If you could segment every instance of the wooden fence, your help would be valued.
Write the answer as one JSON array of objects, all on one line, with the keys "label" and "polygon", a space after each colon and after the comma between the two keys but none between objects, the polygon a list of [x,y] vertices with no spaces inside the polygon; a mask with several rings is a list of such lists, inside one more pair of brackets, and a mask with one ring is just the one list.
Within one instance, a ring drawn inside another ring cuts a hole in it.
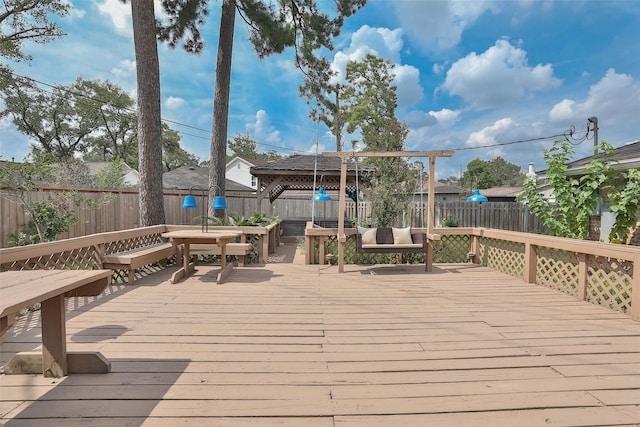
[{"label": "wooden fence", "polygon": [[[94,205],[82,204],[74,208],[80,220],[69,231],[58,236],[61,239],[83,236],[96,233],[124,230],[139,227],[139,198],[137,189],[100,190],[93,188],[79,190],[57,187],[44,187],[35,189],[26,195],[29,200],[45,200],[49,198],[61,199],[60,195],[74,191]],[[518,203],[497,202],[493,203],[475,204],[460,202],[437,203],[435,211],[436,226],[444,225],[444,220],[454,218],[460,227],[482,227],[516,231],[535,232],[541,229],[538,219],[529,213],[527,207]],[[227,212],[248,216],[258,211],[277,216],[282,219],[291,218],[313,218],[320,222],[324,219],[336,219],[338,215],[338,201],[312,202],[308,195],[282,195],[271,207],[266,200],[258,210],[255,194],[235,194],[228,192],[226,195],[228,207]],[[10,234],[17,234],[28,220],[23,205],[12,198],[10,189],[0,189],[0,247],[10,247]],[[182,202],[189,191],[165,190],[164,203],[166,223],[180,225],[198,224],[201,215],[202,197],[196,196],[198,207],[194,209],[182,209]],[[396,225],[410,225],[414,227],[426,227],[426,203],[416,203],[398,220]],[[356,218],[356,206],[354,202],[347,201],[345,216],[350,219]],[[367,202],[358,202],[359,218],[368,216],[371,208]]]}]

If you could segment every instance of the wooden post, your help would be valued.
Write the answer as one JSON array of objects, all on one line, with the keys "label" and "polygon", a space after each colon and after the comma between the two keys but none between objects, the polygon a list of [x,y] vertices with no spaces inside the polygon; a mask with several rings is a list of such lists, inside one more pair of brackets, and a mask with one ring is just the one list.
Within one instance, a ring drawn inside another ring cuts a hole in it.
[{"label": "wooden post", "polygon": [[632,294],[631,297],[631,317],[633,320],[640,321],[640,256],[636,256],[633,262],[633,275],[631,289]]},{"label": "wooden post", "polygon": [[530,283],[536,283],[537,254],[536,245],[531,244],[530,242],[525,242],[525,255],[524,276],[524,280]]},{"label": "wooden post", "polygon": [[588,255],[584,253],[578,253],[578,282],[577,297],[582,301],[586,300],[587,286],[588,270],[587,263]]},{"label": "wooden post", "polygon": [[[429,177],[428,200],[427,236],[427,240],[433,234],[435,218],[435,168],[436,156],[429,156]],[[433,257],[433,244],[429,239],[428,241],[425,267],[426,271],[432,271]]]},{"label": "wooden post", "polygon": [[[346,241],[346,237],[344,227],[344,220],[346,200],[347,163],[347,156],[341,156],[341,173],[340,182],[339,205],[338,228],[337,242],[338,244],[338,270],[340,273],[344,272],[344,246]],[[324,260],[320,260],[321,264]]]},{"label": "wooden post", "polygon": [[62,294],[41,302],[41,309],[42,341],[43,342],[42,363],[42,371],[45,377],[60,377],[68,375],[68,371],[66,347],[65,303],[65,296]]}]

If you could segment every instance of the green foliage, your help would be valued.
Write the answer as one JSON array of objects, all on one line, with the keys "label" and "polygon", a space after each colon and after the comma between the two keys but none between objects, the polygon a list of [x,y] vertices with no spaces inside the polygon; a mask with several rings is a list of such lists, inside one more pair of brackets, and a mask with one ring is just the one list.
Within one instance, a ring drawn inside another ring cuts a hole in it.
[{"label": "green foliage", "polygon": [[442,221],[442,225],[445,227],[459,227],[459,221],[457,218],[453,217],[447,217]]},{"label": "green foliage", "polygon": [[[360,131],[363,143],[367,151],[391,152],[404,150],[404,142],[408,133],[408,127],[396,118],[397,103],[396,86],[392,86],[394,65],[390,62],[369,54],[360,62],[350,62],[346,69],[346,79],[348,83],[341,94],[344,104],[342,115],[346,118],[348,132]],[[371,188],[366,192],[371,201],[377,227],[393,225],[398,217],[405,209],[410,197],[410,191],[408,183],[412,179],[410,170],[405,160],[397,157],[367,158],[366,162],[374,166],[377,170],[370,178]]]},{"label": "green foliage", "polygon": [[[43,200],[32,200],[30,195],[35,188],[37,183],[42,181],[59,182],[60,178],[67,178],[67,174],[63,172],[65,165],[53,165],[52,157],[45,156],[32,159],[28,158],[23,163],[5,162],[0,169],[0,187],[4,187],[0,195],[11,202],[21,204],[29,218],[28,222],[22,225],[23,229],[14,234],[9,234],[15,244],[22,245],[56,240],[57,235],[68,230],[70,226],[79,221],[74,208],[83,205],[94,207],[96,203],[83,197],[75,191],[65,192],[57,192]],[[83,178],[79,175],[75,178],[82,183]],[[109,198],[105,198],[100,204],[107,203]]]},{"label": "green foliage", "polygon": [[126,164],[120,159],[115,159],[110,162],[108,167],[103,168],[98,171],[95,176],[95,182],[98,187],[105,187],[116,188],[125,186],[124,177],[126,170]]},{"label": "green foliage", "polygon": [[531,212],[538,216],[546,227],[556,236],[584,239],[588,236],[590,215],[604,202],[603,194],[609,198],[612,210],[619,215],[613,228],[620,239],[626,239],[631,221],[635,221],[635,215],[639,204],[638,200],[640,181],[637,170],[633,170],[616,174],[612,167],[610,159],[614,147],[603,141],[598,148],[602,154],[595,157],[585,168],[585,174],[578,178],[567,175],[567,164],[574,152],[573,147],[567,140],[555,141],[553,146],[543,154],[548,167],[546,183],[553,192],[555,201],[551,202],[543,192],[543,184],[537,178],[525,180],[523,194],[518,200],[528,204]]},{"label": "green foliage", "polygon": [[14,61],[31,60],[31,56],[22,52],[22,44],[26,41],[31,41],[42,44],[61,37],[65,34],[60,26],[50,18],[50,14],[62,18],[68,15],[72,5],[67,0],[7,0],[3,2],[4,9],[0,14],[0,56]]},{"label": "green foliage", "polygon": [[266,226],[275,223],[280,219],[276,216],[272,216],[259,212],[255,212],[248,217],[246,217],[234,212],[228,213],[228,219],[221,217],[206,218],[208,219],[210,225],[217,226],[223,226],[227,225],[234,226]]},{"label": "green foliage", "polygon": [[640,169],[630,169],[625,174],[624,179],[618,178],[615,186],[617,191],[613,191],[609,193],[609,197],[611,205],[610,207],[611,211],[616,213],[616,220],[609,236],[610,241],[617,239],[622,241],[626,241],[631,229],[635,228],[637,221],[636,213],[640,205]]},{"label": "green foliage", "polygon": [[463,173],[462,183],[464,188],[476,188],[483,189],[501,186],[519,186],[523,184],[524,176],[519,166],[508,162],[501,157],[498,157],[490,161],[486,161],[476,158],[467,164],[467,170]]},{"label": "green foliage", "polygon": [[250,137],[249,133],[244,135],[239,132],[237,132],[235,136],[228,141],[228,147],[236,156],[248,159],[272,160],[282,158],[275,151],[259,152],[257,150],[257,142]]},{"label": "green foliage", "polygon": [[199,157],[184,150],[180,145],[181,138],[179,133],[171,128],[164,122],[162,125],[162,153],[163,171],[170,171],[186,165],[197,165],[201,163]]}]

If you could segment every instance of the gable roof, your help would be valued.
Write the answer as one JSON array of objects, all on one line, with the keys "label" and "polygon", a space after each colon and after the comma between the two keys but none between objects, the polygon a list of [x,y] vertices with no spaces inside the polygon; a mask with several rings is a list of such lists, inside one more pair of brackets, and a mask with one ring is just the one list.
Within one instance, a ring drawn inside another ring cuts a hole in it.
[{"label": "gable roof", "polygon": [[[268,193],[271,203],[275,200],[285,191],[291,190],[296,191],[314,189],[314,184],[318,187],[323,186],[327,191],[340,189],[341,161],[340,157],[331,157],[320,155],[304,155],[296,154],[289,157],[271,161],[261,165],[250,167],[251,174],[259,178],[259,186],[258,190],[259,198],[263,197]],[[364,182],[368,178],[360,174],[365,171],[373,172],[375,168],[360,162],[347,161],[346,187],[348,191],[354,190],[358,180]]]},{"label": "gable roof", "polygon": [[[611,157],[613,169],[619,170],[623,170],[640,167],[640,140],[626,144],[614,149]],[[582,171],[587,164],[594,158],[604,157],[602,153],[599,154],[590,156],[568,163],[568,170],[578,172]]]}]

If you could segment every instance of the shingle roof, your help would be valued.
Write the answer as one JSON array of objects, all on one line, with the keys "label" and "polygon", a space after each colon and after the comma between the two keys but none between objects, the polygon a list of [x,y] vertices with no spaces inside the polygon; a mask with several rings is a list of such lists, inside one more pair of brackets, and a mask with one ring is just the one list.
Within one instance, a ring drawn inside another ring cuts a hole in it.
[{"label": "shingle roof", "polygon": [[[194,186],[198,186],[202,189],[207,189],[209,185],[209,171],[208,167],[190,166],[183,166],[163,174],[163,188],[170,189],[182,189],[187,190]],[[253,188],[245,186],[234,181],[227,179],[225,181],[225,191],[231,191],[254,192]]]},{"label": "shingle roof", "polygon": [[[632,160],[636,159],[640,160],[640,140],[619,147],[614,149],[613,152],[612,159],[619,162],[626,160]],[[585,166],[592,160],[594,156],[590,156],[568,163],[567,165],[569,169],[579,168]]]},{"label": "shingle roof", "polygon": [[[320,155],[302,155],[296,154],[289,157],[277,160],[270,161],[263,164],[254,166],[249,169],[254,176],[280,174],[287,172],[292,175],[313,175],[315,170],[319,174],[335,174],[340,175],[341,165],[341,160],[337,157],[327,157]],[[354,175],[356,171],[356,163],[352,161],[348,161],[347,169],[348,175]],[[375,170],[371,166],[358,162],[357,166],[358,172]]]},{"label": "shingle roof", "polygon": [[482,189],[481,194],[487,197],[514,197],[518,195],[523,189],[523,187],[492,187],[494,188]]}]

